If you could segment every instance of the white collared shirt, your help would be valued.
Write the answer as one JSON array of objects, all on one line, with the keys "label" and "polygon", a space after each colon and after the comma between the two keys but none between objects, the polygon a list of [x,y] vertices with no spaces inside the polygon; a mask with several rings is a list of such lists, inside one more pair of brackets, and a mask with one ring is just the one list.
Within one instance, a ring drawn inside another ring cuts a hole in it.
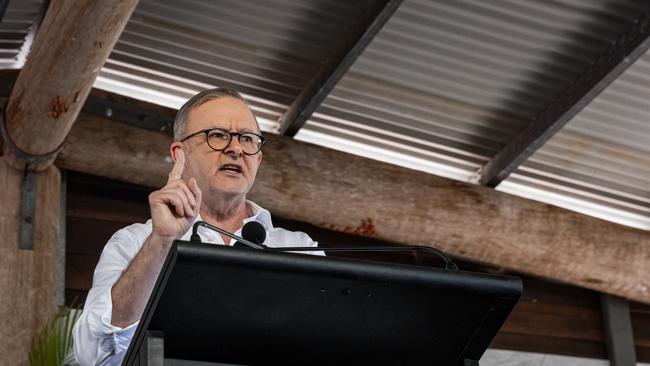
[{"label": "white collared shirt", "polygon": [[[122,328],[111,325],[112,313],[111,289],[139,251],[146,239],[152,233],[152,223],[149,219],[145,224],[134,224],[117,231],[107,243],[103,250],[94,273],[92,287],[88,293],[82,314],[76,323],[73,330],[75,359],[82,365],[119,365],[124,357],[139,322]],[[318,244],[303,232],[294,232],[279,228],[273,227],[269,211],[250,201],[246,201],[254,215],[243,220],[244,224],[250,221],[258,221],[266,230],[266,239],[264,244],[271,247],[314,247]],[[198,232],[203,243],[225,244],[221,235],[207,228],[199,227]],[[191,228],[179,239],[190,240]],[[234,234],[241,236],[241,229]],[[236,241],[232,240],[228,243],[232,245]],[[322,254],[322,252],[313,252],[312,254]],[[200,220],[200,215],[196,220]]]}]

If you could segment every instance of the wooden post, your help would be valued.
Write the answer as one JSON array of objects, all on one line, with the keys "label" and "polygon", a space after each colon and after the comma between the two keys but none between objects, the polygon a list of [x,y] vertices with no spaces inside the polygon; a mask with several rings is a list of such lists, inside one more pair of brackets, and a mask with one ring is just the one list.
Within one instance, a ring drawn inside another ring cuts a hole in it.
[{"label": "wooden post", "polygon": [[57,308],[57,293],[62,284],[57,282],[57,272],[62,271],[60,253],[58,248],[59,220],[60,178],[59,169],[53,165],[39,173],[36,195],[36,208],[34,220],[34,244],[32,250],[19,249],[19,224],[21,190],[24,172],[11,167],[4,159],[0,159],[0,200],[2,204],[0,215],[0,316],[2,323],[0,330],[0,365],[19,365],[26,364],[28,352],[35,330],[40,329]]},{"label": "wooden post", "polygon": [[3,323],[0,334],[0,365],[26,365],[28,353],[33,337],[56,310],[60,273],[65,267],[60,259],[59,226],[60,171],[52,165],[81,109],[99,72],[137,4],[137,0],[102,1],[88,0],[59,0],[51,2],[24,67],[17,78],[2,119],[3,156],[0,162],[0,201],[3,205],[0,221],[1,258],[0,273],[0,313]]}]

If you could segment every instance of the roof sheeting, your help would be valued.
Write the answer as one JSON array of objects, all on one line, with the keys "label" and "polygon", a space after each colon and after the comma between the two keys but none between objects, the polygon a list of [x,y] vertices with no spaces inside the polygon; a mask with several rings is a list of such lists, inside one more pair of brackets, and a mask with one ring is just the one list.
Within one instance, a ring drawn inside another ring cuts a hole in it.
[{"label": "roof sheeting", "polygon": [[[246,2],[231,0],[209,1],[183,0],[179,1],[165,0],[159,1],[141,0],[99,77],[98,86],[130,95],[130,85],[154,90],[166,96],[163,103],[170,106],[177,106],[198,90],[213,86],[228,86],[237,89],[250,99],[265,130],[276,129],[278,117],[285,111],[330,53],[336,42],[353,23],[361,8],[344,1],[325,1],[321,0]],[[149,101],[160,102],[155,96]]]},{"label": "roof sheeting", "polygon": [[[478,170],[625,31],[650,4],[642,0],[550,0],[544,1],[406,0],[295,138],[464,181],[474,181]],[[241,91],[250,100],[264,130],[275,131],[278,120],[351,27],[367,3],[318,0],[272,0],[261,2],[182,0],[141,0],[96,82],[97,87],[176,108],[197,91],[213,86],[231,86]],[[650,188],[648,139],[650,111],[647,106],[649,60],[647,54],[581,113],[497,189],[551,203],[633,226],[650,229]]]},{"label": "roof sheeting", "polygon": [[32,42],[35,28],[37,27],[44,11],[44,0],[24,0],[18,1],[14,0],[9,2],[0,23],[0,68],[5,69],[14,69],[21,68],[23,65]]},{"label": "roof sheeting", "polygon": [[631,226],[650,229],[650,102],[650,54],[645,54],[607,89],[580,113],[562,130],[498,187],[505,191],[545,201]]},{"label": "roof sheeting", "polygon": [[[473,181],[479,168],[567,86],[593,60],[625,31],[645,8],[633,2],[600,2],[558,1],[552,3],[506,1],[490,2],[468,1],[414,1],[406,1],[302,130],[297,138],[464,181]],[[650,186],[646,169],[650,156],[646,148],[650,141],[650,111],[644,102],[649,91],[647,57],[641,60],[505,182],[498,189],[636,227],[650,229]],[[622,109],[615,120],[607,120],[607,111]]]}]

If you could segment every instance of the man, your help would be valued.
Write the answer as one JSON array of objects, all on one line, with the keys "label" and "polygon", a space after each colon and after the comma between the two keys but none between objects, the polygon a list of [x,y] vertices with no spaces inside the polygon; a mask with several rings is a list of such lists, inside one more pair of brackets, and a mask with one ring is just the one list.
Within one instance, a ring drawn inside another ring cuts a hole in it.
[{"label": "man", "polygon": [[[245,198],[253,184],[262,159],[263,138],[255,117],[244,99],[234,89],[218,88],[199,93],[183,104],[176,117],[174,127],[174,140],[169,149],[174,163],[165,186],[149,195],[151,220],[144,224],[135,224],[117,231],[105,246],[94,274],[93,286],[89,292],[83,312],[73,330],[75,355],[80,365],[117,365],[121,363],[172,242],[176,239],[188,240],[194,221],[199,220],[238,234],[245,223],[254,220],[260,222],[267,231],[266,246],[317,246],[306,234],[273,227],[269,212]],[[203,242],[228,245],[234,243],[227,237],[200,227],[199,233]]]}]

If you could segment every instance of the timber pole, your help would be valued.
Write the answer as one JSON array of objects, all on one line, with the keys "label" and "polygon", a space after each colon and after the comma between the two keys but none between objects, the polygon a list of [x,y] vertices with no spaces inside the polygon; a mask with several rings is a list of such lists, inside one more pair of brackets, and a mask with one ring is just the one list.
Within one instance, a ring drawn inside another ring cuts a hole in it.
[{"label": "timber pole", "polygon": [[138,0],[107,1],[81,0],[59,0],[51,2],[24,67],[18,77],[2,116],[1,126],[3,155],[0,161],[0,199],[4,206],[0,214],[0,259],[0,317],[3,325],[0,329],[0,365],[26,365],[33,337],[63,302],[60,272],[65,269],[61,255],[59,233],[61,221],[59,216],[60,192],[60,171],[53,163],[62,147],[86,99],[99,72],[136,6]]}]

